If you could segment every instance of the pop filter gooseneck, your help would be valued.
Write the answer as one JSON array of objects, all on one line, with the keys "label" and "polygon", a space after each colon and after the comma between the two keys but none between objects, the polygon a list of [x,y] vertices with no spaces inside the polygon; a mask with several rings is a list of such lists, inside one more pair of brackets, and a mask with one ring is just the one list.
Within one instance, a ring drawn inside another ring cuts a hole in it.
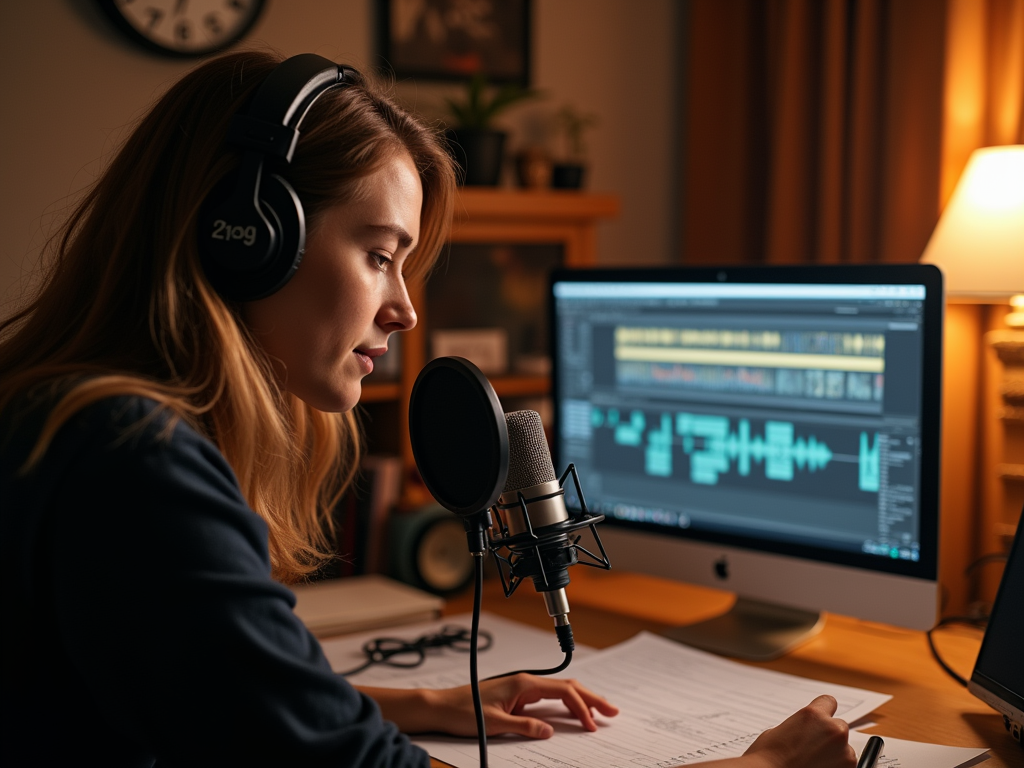
[{"label": "pop filter gooseneck", "polygon": [[410,439],[415,460],[423,481],[436,500],[445,508],[462,517],[475,564],[475,591],[470,650],[470,674],[478,736],[481,768],[487,768],[486,730],[479,689],[477,654],[483,581],[483,559],[488,550],[486,532],[492,521],[490,509],[497,501],[506,483],[509,460],[508,434],[503,410],[489,382],[476,366],[462,357],[442,357],[429,362],[419,374],[412,390],[409,412]]}]

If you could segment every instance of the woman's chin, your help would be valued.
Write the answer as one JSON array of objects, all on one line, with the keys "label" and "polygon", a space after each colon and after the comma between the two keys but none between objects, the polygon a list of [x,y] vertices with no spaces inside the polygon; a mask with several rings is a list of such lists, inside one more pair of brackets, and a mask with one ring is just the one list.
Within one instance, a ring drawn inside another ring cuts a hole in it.
[{"label": "woman's chin", "polygon": [[343,386],[337,387],[328,387],[310,392],[301,392],[292,391],[293,394],[307,404],[316,409],[328,413],[341,413],[349,411],[358,405],[361,395],[361,380],[354,383],[347,383]]}]

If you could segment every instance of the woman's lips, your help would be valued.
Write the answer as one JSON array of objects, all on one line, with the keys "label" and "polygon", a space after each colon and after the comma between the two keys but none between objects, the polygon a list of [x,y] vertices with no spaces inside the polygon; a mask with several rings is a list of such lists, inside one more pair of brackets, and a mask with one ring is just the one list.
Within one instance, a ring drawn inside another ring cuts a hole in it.
[{"label": "woman's lips", "polygon": [[353,350],[362,368],[367,375],[373,371],[374,365],[374,358],[381,356],[388,350],[385,346],[380,348],[362,349]]}]

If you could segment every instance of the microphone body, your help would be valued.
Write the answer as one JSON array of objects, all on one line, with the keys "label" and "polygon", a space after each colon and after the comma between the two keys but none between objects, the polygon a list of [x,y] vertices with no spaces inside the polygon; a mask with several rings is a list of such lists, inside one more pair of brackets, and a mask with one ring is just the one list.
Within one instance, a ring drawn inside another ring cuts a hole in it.
[{"label": "microphone body", "polygon": [[506,484],[496,506],[504,521],[508,535],[501,543],[511,551],[509,563],[514,575],[519,578],[531,578],[537,591],[542,594],[548,613],[554,620],[556,627],[568,624],[569,606],[565,590],[570,581],[567,569],[578,562],[578,554],[569,537],[570,531],[575,527],[564,503],[564,493],[556,477],[539,415],[533,411],[517,411],[505,414],[509,443],[509,469]]}]

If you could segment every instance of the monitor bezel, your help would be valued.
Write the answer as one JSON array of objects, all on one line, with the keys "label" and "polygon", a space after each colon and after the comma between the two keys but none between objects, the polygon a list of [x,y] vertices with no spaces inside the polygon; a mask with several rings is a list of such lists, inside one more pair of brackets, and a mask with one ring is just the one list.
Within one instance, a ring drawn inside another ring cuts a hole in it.
[{"label": "monitor bezel", "polygon": [[1011,601],[1021,580],[1012,583],[1008,574],[1017,573],[1011,566],[1021,567],[1024,556],[1024,509],[1022,509],[1016,532],[1008,554],[1003,576],[999,584],[982,641],[967,688],[976,696],[1011,719],[1024,729],[1024,690],[1015,690],[1008,687],[1005,678],[992,662],[989,653],[995,633],[1003,631],[1002,616],[1018,608]]},{"label": "monitor bezel", "polygon": [[554,438],[553,452],[557,468],[561,469],[565,460],[561,453],[561,414],[555,284],[567,282],[637,282],[736,284],[923,285],[925,289],[923,320],[921,399],[921,473],[919,491],[920,526],[920,560],[916,561],[888,558],[797,543],[696,529],[679,529],[609,517],[604,524],[623,530],[658,534],[685,541],[700,542],[746,551],[767,553],[936,582],[938,578],[938,541],[940,522],[940,486],[943,329],[945,305],[942,272],[932,265],[885,264],[881,265],[724,266],[706,267],[670,266],[575,268],[553,270],[548,288]]}]

